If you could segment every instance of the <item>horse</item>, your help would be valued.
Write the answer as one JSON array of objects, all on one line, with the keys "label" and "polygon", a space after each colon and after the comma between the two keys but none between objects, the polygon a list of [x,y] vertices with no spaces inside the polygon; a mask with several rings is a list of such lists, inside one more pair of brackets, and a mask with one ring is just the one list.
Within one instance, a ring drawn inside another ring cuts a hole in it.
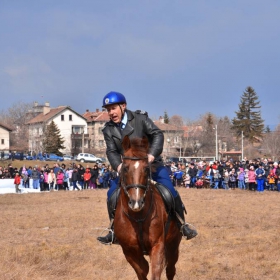
[{"label": "horse", "polygon": [[[114,219],[114,229],[116,238],[128,263],[132,266],[136,273],[139,280],[146,280],[150,268],[151,277],[152,280],[160,279],[162,273],[165,267],[166,276],[168,280],[173,280],[176,273],[176,266],[179,256],[179,247],[182,236],[174,218],[166,210],[164,202],[156,186],[156,182],[151,180],[151,166],[148,162],[148,157],[147,157],[149,146],[147,138],[135,138],[130,140],[126,135],[123,140],[122,145],[124,152],[119,184],[120,184],[120,193]],[[148,262],[144,256],[149,256],[150,260],[150,267]]]}]

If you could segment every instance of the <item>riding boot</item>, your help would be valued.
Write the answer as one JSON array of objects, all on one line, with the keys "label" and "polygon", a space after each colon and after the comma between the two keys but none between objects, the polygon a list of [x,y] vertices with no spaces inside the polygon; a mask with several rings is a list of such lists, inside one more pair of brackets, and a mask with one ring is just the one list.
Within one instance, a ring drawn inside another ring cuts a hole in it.
[{"label": "riding boot", "polygon": [[195,228],[191,225],[187,223],[185,223],[184,212],[187,213],[181,199],[180,195],[178,194],[175,198],[175,210],[177,219],[179,223],[181,234],[182,232],[183,237],[184,237],[188,240],[193,238],[198,234]]},{"label": "riding boot", "polygon": [[108,227],[109,232],[106,236],[102,237],[97,237],[97,240],[101,243],[105,245],[117,244],[116,239],[114,233],[113,220],[111,220],[110,223],[109,229]]},{"label": "riding boot", "polygon": [[107,208],[110,222],[109,229],[108,227],[109,232],[106,236],[102,237],[97,237],[97,240],[101,243],[105,245],[118,244],[118,242],[115,236],[114,231],[114,222],[115,210],[117,205],[117,201],[119,196],[119,189],[117,189],[111,196],[108,200],[107,203]]}]

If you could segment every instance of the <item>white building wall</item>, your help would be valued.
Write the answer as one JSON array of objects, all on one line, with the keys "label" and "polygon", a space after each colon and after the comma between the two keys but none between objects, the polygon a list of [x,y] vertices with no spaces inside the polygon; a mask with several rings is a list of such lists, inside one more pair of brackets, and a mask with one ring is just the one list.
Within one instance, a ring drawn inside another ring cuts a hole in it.
[{"label": "white building wall", "polygon": [[[0,126],[0,150],[4,150],[8,151],[10,148],[9,144],[10,142],[9,135],[10,135],[8,130],[7,130]],[[4,144],[1,143],[4,142]]]},{"label": "white building wall", "polygon": [[[87,121],[72,111],[68,109],[64,110],[64,111],[48,121],[47,124],[48,125],[53,121],[57,126],[60,131],[60,136],[65,140],[64,144],[65,150],[60,151],[66,155],[71,153],[71,143],[72,126],[79,126],[84,128],[84,134],[87,134]],[[29,126],[29,148],[31,152],[36,151],[36,150],[41,151],[40,147],[42,144],[43,127],[43,123],[39,123],[37,124],[33,124]],[[72,120],[69,119],[70,114],[72,116]],[[65,116],[63,121],[61,115]]]},{"label": "white building wall", "polygon": [[[62,152],[66,154],[70,154],[71,150],[71,141],[72,127],[75,126],[80,126],[84,127],[84,134],[87,134],[87,124],[86,120],[77,115],[72,111],[68,109],[64,110],[60,115],[56,116],[53,120],[59,129],[61,133],[61,135],[64,139],[65,140],[64,144],[65,148]],[[64,120],[60,119],[62,114],[64,116]],[[72,115],[72,120],[69,120],[69,115]],[[47,124],[50,124],[51,120],[50,122]]]}]

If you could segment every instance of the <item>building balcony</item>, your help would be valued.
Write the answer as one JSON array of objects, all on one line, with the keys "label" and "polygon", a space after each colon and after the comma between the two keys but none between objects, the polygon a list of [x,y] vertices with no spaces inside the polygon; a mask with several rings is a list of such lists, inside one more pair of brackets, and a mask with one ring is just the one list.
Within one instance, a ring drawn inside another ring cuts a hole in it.
[{"label": "building balcony", "polygon": [[71,139],[73,140],[84,139],[82,138],[86,139],[89,139],[89,134],[71,134]]}]

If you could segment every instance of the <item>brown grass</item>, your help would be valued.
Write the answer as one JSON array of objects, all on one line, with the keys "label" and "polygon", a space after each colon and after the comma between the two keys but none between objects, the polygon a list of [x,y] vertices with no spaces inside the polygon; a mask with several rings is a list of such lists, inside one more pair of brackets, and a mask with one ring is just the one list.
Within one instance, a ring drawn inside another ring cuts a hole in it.
[{"label": "brown grass", "polygon": [[[137,279],[133,270],[126,261],[119,246],[115,245],[109,246],[102,245],[97,242],[96,238],[108,224],[106,205],[106,190],[87,190],[79,192],[60,192],[20,194],[8,194],[0,196],[0,226],[1,230],[0,251],[0,279],[26,279],[30,280],[75,279],[117,279],[126,280]],[[232,191],[214,190],[178,189],[189,212],[187,220],[197,227],[199,234],[195,239],[188,241],[182,241],[180,248],[180,256],[177,266],[177,274],[175,279],[255,279],[279,279],[280,267],[280,215],[279,192],[266,192],[262,194],[238,190]]]}]

